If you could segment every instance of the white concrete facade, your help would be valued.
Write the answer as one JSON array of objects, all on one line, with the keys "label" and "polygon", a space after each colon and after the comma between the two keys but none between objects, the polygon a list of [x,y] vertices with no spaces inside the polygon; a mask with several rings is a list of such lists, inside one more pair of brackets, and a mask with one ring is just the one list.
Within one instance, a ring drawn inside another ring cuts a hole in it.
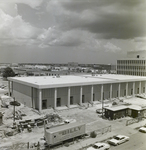
[{"label": "white concrete facade", "polygon": [[[57,109],[57,107],[63,106],[67,106],[69,109],[71,105],[77,105],[75,104],[81,105],[88,102],[92,103],[94,101],[102,101],[102,100],[115,98],[131,96],[135,96],[135,94],[145,93],[146,91],[146,77],[123,76],[121,75],[104,75],[95,77],[87,75],[89,76],[78,76],[61,76],[59,81],[63,83],[58,83],[57,78],[46,77],[45,80],[49,80],[50,84],[48,83],[43,85],[43,81],[39,82],[43,77],[35,77],[35,78],[36,79],[34,83],[29,82],[30,78],[34,78],[34,77],[27,77],[24,83],[24,81],[23,77],[17,77],[9,78],[9,84],[13,86],[12,88],[12,92],[15,99],[28,106],[39,110],[40,111],[43,109],[47,109],[51,107],[55,109]],[[14,84],[10,84],[11,81]],[[70,83],[71,81],[72,79],[72,83]]]},{"label": "white concrete facade", "polygon": [[117,60],[117,74],[133,75],[138,76],[146,76],[146,50],[143,50],[139,51],[131,51],[127,52],[127,58],[122,58],[124,59]]}]

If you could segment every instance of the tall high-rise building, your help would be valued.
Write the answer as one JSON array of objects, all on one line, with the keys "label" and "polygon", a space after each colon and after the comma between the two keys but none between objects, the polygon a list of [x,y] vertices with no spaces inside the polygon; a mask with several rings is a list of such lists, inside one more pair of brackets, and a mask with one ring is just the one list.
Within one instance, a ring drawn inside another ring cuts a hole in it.
[{"label": "tall high-rise building", "polygon": [[117,74],[131,75],[140,76],[146,76],[146,50],[142,50],[138,51],[131,51],[127,52],[127,58],[122,58],[124,59],[117,60]]}]

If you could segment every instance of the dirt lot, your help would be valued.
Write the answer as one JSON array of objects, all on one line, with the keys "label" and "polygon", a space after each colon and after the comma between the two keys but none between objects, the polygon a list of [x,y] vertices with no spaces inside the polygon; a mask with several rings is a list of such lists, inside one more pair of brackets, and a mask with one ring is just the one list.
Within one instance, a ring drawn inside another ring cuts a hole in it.
[{"label": "dirt lot", "polygon": [[[101,108],[101,104],[99,102],[98,104],[94,104],[93,106],[76,108],[55,111],[55,113],[53,109],[46,110],[41,113],[41,114],[34,110],[23,105],[19,106],[16,107],[16,111],[22,111],[20,112],[24,114],[27,116],[23,116],[21,120],[16,120],[16,123],[23,120],[32,119],[32,120],[38,118],[43,117],[47,114],[58,114],[62,119],[62,123],[64,119],[68,119],[72,122],[76,122],[74,121],[85,123],[86,125],[86,131],[89,132],[110,126],[112,130],[116,130],[119,126],[124,127],[126,123],[126,120],[130,118],[128,117],[124,118],[115,120],[114,121],[110,121],[106,119],[102,119],[101,115],[97,114],[96,111],[97,108]],[[45,141],[40,139],[44,137],[44,130],[43,125],[41,126],[36,126],[32,128],[32,132],[28,132],[26,128],[25,130],[20,133],[16,133],[15,135],[11,136],[5,136],[4,131],[8,131],[13,125],[13,111],[14,107],[13,106],[9,106],[9,108],[1,108],[1,112],[4,112],[3,125],[0,126],[0,142],[1,140],[0,149],[2,150],[17,149],[17,150],[21,149],[22,150],[27,148],[27,143],[30,142],[29,144],[33,146],[32,150],[37,148],[34,147],[34,143],[38,143],[38,141],[43,144]],[[132,103],[138,103],[138,99],[137,98],[133,99],[125,100],[127,102]],[[51,122],[52,125],[58,124],[61,122],[56,121],[55,122]],[[104,104],[107,105],[111,105],[111,102]],[[145,100],[143,100],[143,105],[145,104]],[[141,103],[142,105],[142,100]]]}]

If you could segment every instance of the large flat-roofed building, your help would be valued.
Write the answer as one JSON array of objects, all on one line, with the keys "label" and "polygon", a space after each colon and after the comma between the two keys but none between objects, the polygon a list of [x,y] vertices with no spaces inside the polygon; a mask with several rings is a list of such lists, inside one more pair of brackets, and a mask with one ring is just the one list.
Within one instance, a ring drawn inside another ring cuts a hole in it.
[{"label": "large flat-roofed building", "polygon": [[72,75],[56,77],[54,76],[50,76],[28,77],[12,77],[8,78],[9,82],[9,93],[11,92],[12,96],[18,101],[30,107],[32,107],[41,111],[42,109],[46,109],[51,107],[55,109],[56,109],[61,106],[66,106],[70,108],[72,106],[78,104],[76,105],[81,105],[88,102],[92,103],[95,101],[101,101],[105,99],[120,98],[120,97],[131,96],[135,96],[135,94],[137,94],[146,93],[146,77],[135,76],[123,75],[109,74],[106,74],[102,75],[82,75],[78,76]]},{"label": "large flat-roofed building", "polygon": [[146,76],[146,50],[143,50],[139,51],[131,51],[127,52],[127,58],[122,58],[124,59],[117,60],[117,74],[133,75],[138,76]]}]

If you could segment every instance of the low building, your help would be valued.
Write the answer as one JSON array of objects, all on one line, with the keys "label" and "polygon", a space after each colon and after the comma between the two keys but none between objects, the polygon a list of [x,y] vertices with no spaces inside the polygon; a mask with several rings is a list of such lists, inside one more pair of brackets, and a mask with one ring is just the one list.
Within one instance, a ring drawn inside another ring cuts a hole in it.
[{"label": "low building", "polygon": [[128,108],[126,106],[122,105],[121,106],[107,107],[103,108],[105,109],[105,117],[111,120],[112,120],[115,119],[113,120],[120,118],[127,116],[128,116]]},{"label": "low building", "polygon": [[146,116],[144,115],[146,110],[146,108],[143,108],[137,105],[133,105],[131,104],[129,105],[123,105],[108,107],[104,107],[105,113],[106,114],[104,114],[107,119],[115,120],[116,119],[122,118],[128,116],[134,118],[136,118],[142,116],[140,117],[144,116],[142,117]]},{"label": "low building", "polygon": [[51,107],[55,109],[62,106],[65,106],[69,108],[75,105],[81,105],[84,103],[92,103],[95,101],[102,101],[106,99],[118,98],[122,97],[133,96],[133,97],[138,94],[146,93],[146,77],[135,76],[131,76],[108,74],[102,75],[94,75],[96,76],[88,75],[83,75],[77,76],[73,75],[63,76],[53,76],[19,77],[12,77],[8,78],[9,82],[9,91],[16,100],[28,106],[39,110],[40,111],[43,109],[47,109]]}]

